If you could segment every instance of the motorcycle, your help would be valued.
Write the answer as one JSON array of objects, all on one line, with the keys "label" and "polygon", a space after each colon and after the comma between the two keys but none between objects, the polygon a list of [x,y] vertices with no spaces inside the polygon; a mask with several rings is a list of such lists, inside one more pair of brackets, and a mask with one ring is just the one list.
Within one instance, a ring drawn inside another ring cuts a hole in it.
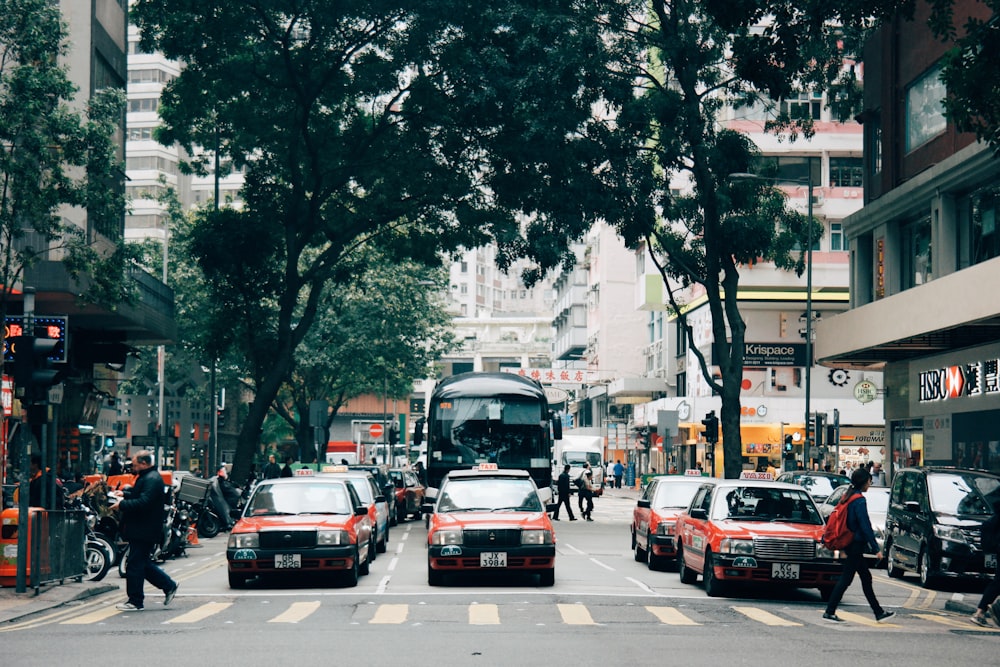
[{"label": "motorcycle", "polygon": [[98,520],[97,512],[85,502],[82,494],[66,494],[63,501],[63,507],[68,510],[81,510],[84,514],[85,540],[84,548],[85,568],[83,578],[88,581],[101,581],[114,564],[115,550],[111,543],[94,530]]}]

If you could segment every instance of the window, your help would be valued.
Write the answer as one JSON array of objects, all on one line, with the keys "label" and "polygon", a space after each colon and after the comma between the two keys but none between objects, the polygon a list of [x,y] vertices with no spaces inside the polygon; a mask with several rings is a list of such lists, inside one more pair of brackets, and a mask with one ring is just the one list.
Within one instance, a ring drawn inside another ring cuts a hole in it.
[{"label": "window", "polygon": [[946,130],[947,121],[944,112],[943,101],[947,93],[944,82],[940,79],[941,67],[936,67],[912,83],[906,92],[906,151],[909,152],[922,145]]},{"label": "window", "polygon": [[1000,256],[1000,234],[997,229],[997,218],[1000,211],[1000,186],[990,186],[974,193],[969,199],[967,213],[969,220],[969,264],[977,264],[996,257]]},{"label": "window", "polygon": [[128,140],[132,141],[149,140],[153,139],[152,135],[154,130],[154,127],[131,127],[128,131]]},{"label": "window", "polygon": [[686,396],[686,373],[677,373],[676,376],[676,396],[681,397]]},{"label": "window", "polygon": [[862,187],[863,167],[863,159],[859,157],[832,157],[830,160],[830,183],[831,187]]},{"label": "window", "polygon": [[157,112],[159,99],[157,96],[152,98],[146,98],[130,99],[128,102],[128,112],[132,113],[149,112]]},{"label": "window", "polygon": [[932,279],[932,261],[931,228],[930,218],[927,217],[904,227],[901,231],[901,289],[907,289],[924,284]]},{"label": "window", "polygon": [[882,127],[880,114],[877,112],[871,114],[866,120],[866,130],[868,134],[868,143],[866,147],[868,149],[869,169],[869,173],[874,175],[880,173],[882,169]]},{"label": "window", "polygon": [[846,250],[842,224],[840,223],[830,223],[830,251],[841,251]]},{"label": "window", "polygon": [[822,95],[814,93],[805,92],[797,94],[798,96],[781,102],[781,110],[788,113],[791,118],[798,119],[805,119],[820,120],[822,108]]},{"label": "window", "polygon": [[463,260],[460,264],[460,272],[464,274],[469,272],[468,271],[468,262]]},{"label": "window", "polygon": [[128,75],[128,84],[165,83],[171,81],[174,77],[173,75],[160,69],[139,69],[135,70],[129,70]]},{"label": "window", "polygon": [[759,166],[753,173],[758,173],[767,178],[772,178],[777,185],[790,185],[807,186],[810,182],[816,187],[821,186],[821,159],[809,156],[787,156],[775,157],[763,157],[759,162]]}]

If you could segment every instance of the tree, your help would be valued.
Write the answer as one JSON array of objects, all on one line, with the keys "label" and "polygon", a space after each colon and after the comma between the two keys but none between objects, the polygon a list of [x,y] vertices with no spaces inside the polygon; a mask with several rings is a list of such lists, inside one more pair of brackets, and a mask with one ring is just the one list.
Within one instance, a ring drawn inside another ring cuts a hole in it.
[{"label": "tree", "polygon": [[357,277],[348,284],[327,288],[321,315],[296,354],[295,370],[275,401],[274,409],[295,431],[303,460],[309,461],[315,450],[313,431],[306,417],[311,400],[326,400],[331,408],[323,425],[327,430],[346,401],[367,394],[384,395],[388,399],[408,398],[412,390],[412,378],[427,376],[430,365],[451,348],[454,340],[450,317],[437,297],[447,277],[441,270],[434,271],[413,264],[387,265],[373,252],[368,252]]},{"label": "tree", "polygon": [[565,235],[581,235],[593,220],[598,167],[606,161],[586,132],[603,130],[591,115],[603,87],[600,26],[587,12],[598,12],[602,4],[564,0],[482,2],[383,0],[331,3],[324,0],[216,1],[138,0],[132,9],[144,46],[186,63],[181,75],[167,86],[161,99],[162,142],[179,143],[194,155],[198,146],[215,146],[245,172],[244,208],[200,215],[193,245],[214,304],[212,332],[218,345],[234,344],[245,354],[256,393],[239,436],[234,473],[239,479],[247,472],[264,417],[292,371],[295,352],[315,322],[328,284],[345,283],[357,247],[375,244],[389,263],[410,258],[430,265],[449,249],[500,242],[506,267],[520,254],[534,258],[544,270],[569,256],[559,244]]},{"label": "tree", "polygon": [[[138,254],[121,240],[121,223],[124,212],[124,190],[120,187],[122,167],[114,137],[125,105],[122,90],[103,89],[91,99],[84,114],[71,107],[76,91],[60,61],[67,54],[66,33],[57,5],[47,0],[10,0],[0,14],[0,286],[0,319],[5,321],[9,297],[20,284],[25,272],[56,247],[64,257],[68,271],[75,277],[88,274],[84,297],[91,302],[116,305],[131,297],[131,282],[125,279]],[[90,227],[104,232],[110,249],[98,250],[85,230],[64,220],[61,214],[64,206],[86,207]]]}]

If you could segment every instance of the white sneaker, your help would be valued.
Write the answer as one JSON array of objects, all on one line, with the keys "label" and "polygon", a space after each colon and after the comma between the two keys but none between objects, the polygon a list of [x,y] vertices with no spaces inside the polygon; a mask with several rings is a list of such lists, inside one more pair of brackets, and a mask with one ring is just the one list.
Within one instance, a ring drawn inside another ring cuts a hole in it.
[{"label": "white sneaker", "polygon": [[116,604],[116,609],[123,611],[142,611],[144,607],[139,607],[135,605],[129,601],[124,602]]}]

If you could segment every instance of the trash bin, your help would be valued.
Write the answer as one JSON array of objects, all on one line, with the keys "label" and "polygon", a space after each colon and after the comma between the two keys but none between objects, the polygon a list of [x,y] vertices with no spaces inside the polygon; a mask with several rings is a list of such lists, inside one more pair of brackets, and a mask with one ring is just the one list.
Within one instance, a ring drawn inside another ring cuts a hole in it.
[{"label": "trash bin", "polygon": [[[32,581],[32,565],[37,562],[39,581],[46,579],[51,572],[49,553],[48,529],[47,512],[43,508],[28,507],[28,531],[27,548],[25,556],[27,558],[26,573],[27,581]],[[19,512],[18,508],[4,509],[0,515],[0,586],[12,587],[16,585],[18,558],[18,524]],[[32,558],[34,549],[39,549],[38,558]]]}]

